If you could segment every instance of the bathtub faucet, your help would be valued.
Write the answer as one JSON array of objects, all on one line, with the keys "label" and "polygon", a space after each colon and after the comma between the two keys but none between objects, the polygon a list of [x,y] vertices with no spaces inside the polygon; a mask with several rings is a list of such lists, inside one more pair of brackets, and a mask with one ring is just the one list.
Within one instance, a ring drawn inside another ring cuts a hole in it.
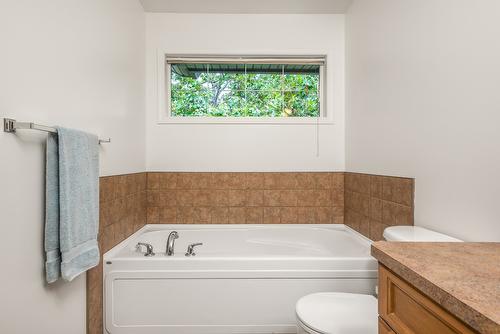
[{"label": "bathtub faucet", "polygon": [[172,231],[169,235],[167,240],[166,253],[167,256],[171,256],[174,255],[174,245],[175,239],[178,239],[179,237],[178,233],[176,231]]}]

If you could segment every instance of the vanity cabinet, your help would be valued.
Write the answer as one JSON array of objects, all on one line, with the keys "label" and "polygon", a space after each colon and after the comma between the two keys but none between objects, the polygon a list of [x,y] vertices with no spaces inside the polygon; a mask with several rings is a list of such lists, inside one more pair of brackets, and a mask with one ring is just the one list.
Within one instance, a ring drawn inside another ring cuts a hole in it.
[{"label": "vanity cabinet", "polygon": [[379,334],[386,334],[390,333],[401,334],[438,334],[477,333],[439,305],[418,291],[410,284],[397,276],[383,265],[379,263],[379,296],[378,300],[379,322]]}]

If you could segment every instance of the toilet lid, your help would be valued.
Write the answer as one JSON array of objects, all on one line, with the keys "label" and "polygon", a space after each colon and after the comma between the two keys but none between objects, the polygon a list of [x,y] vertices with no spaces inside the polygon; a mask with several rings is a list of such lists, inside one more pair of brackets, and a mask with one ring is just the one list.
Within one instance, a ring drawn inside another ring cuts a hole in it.
[{"label": "toilet lid", "polygon": [[343,293],[315,293],[303,297],[297,302],[296,307],[297,317],[303,324],[317,332],[325,334],[378,334],[377,321],[378,316],[377,299],[370,295]]}]

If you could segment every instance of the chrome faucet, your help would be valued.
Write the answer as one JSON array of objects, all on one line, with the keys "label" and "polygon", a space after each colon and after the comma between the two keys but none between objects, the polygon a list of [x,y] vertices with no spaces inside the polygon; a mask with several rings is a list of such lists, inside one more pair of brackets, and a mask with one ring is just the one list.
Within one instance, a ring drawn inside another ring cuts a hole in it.
[{"label": "chrome faucet", "polygon": [[142,245],[143,246],[146,247],[146,253],[144,253],[144,256],[153,256],[155,255],[152,244],[139,242],[136,246],[137,250],[140,250]]},{"label": "chrome faucet", "polygon": [[193,243],[188,246],[187,251],[185,254],[185,256],[189,257],[190,256],[194,256],[197,254],[194,251],[194,247],[203,245],[203,243]]},{"label": "chrome faucet", "polygon": [[178,239],[179,237],[178,233],[176,231],[172,231],[169,235],[167,240],[166,253],[167,256],[171,256],[174,255],[174,245],[175,239]]}]

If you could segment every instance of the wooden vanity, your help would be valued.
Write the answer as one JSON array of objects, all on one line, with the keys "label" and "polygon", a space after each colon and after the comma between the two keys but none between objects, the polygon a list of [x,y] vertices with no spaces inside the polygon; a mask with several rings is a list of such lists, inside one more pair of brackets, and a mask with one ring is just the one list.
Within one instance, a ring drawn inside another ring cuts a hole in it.
[{"label": "wooden vanity", "polygon": [[500,243],[411,243],[377,242],[372,245],[372,254],[379,262],[379,333],[415,334],[500,333]]}]

